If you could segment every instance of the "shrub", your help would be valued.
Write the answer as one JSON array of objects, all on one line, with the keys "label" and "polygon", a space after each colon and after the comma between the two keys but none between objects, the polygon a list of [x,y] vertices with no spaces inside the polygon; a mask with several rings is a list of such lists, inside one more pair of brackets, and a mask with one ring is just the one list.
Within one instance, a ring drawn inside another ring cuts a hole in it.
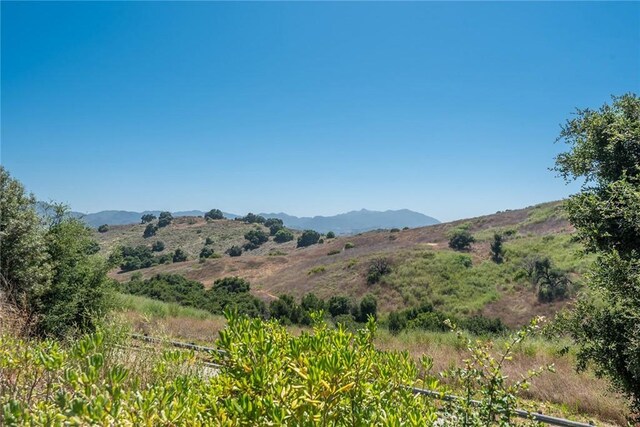
[{"label": "shrub", "polygon": [[199,255],[199,258],[202,259],[206,259],[211,257],[215,254],[213,249],[210,248],[205,246],[206,247],[203,247]]},{"label": "shrub", "polygon": [[302,234],[297,241],[297,247],[306,247],[317,243],[320,239],[320,234],[313,230],[305,230]]},{"label": "shrub", "polygon": [[282,323],[286,325],[292,324],[309,324],[311,319],[307,311],[301,308],[301,306],[297,305],[293,297],[289,295],[281,295],[278,299],[271,302],[270,305],[270,313],[273,318],[277,319]]},{"label": "shrub", "polygon": [[109,231],[109,227],[108,224],[103,224],[99,226],[97,230],[101,233],[104,233]]},{"label": "shrub", "polygon": [[539,302],[551,302],[556,300],[563,299],[568,296],[570,285],[570,281],[564,272],[553,267],[550,258],[529,258],[525,260],[524,267],[530,279],[531,283],[537,287],[537,294]]},{"label": "shrub", "polygon": [[226,252],[230,257],[236,257],[241,256],[243,251],[241,247],[234,245],[227,249]]},{"label": "shrub", "polygon": [[278,243],[283,243],[294,240],[294,236],[291,231],[284,229],[280,229],[282,230],[277,231],[274,237],[274,241]]},{"label": "shrub", "polygon": [[282,220],[277,218],[268,218],[264,223],[264,225],[270,229],[270,234],[271,236],[275,236],[277,232],[285,228]]},{"label": "shrub", "polygon": [[211,209],[211,210],[204,214],[204,218],[208,220],[217,220],[224,219],[224,215],[222,211],[218,209]]},{"label": "shrub", "polygon": [[144,239],[145,238],[148,238],[154,236],[159,227],[154,224],[150,223],[145,227],[143,234]]},{"label": "shrub", "polygon": [[183,262],[187,260],[187,255],[181,248],[177,248],[174,253],[172,259],[174,263],[181,262]]},{"label": "shrub", "polygon": [[347,297],[343,296],[333,296],[328,300],[327,304],[327,308],[330,314],[334,317],[338,316],[342,314],[349,314],[351,310],[352,305],[350,301]]},{"label": "shrub", "polygon": [[312,275],[322,273],[326,271],[326,267],[324,266],[317,266],[310,269],[307,274],[310,275]]},{"label": "shrub", "polygon": [[236,220],[251,224],[255,223],[259,224],[263,224],[267,221],[266,220],[265,218],[259,215],[256,215],[252,213],[248,213],[247,215],[243,217],[239,217],[234,220]]},{"label": "shrub", "polygon": [[462,251],[470,249],[471,244],[475,242],[474,238],[469,231],[465,228],[461,227],[452,231],[450,235],[449,242],[449,247],[455,250]]},{"label": "shrub", "polygon": [[396,233],[400,232],[400,229],[398,228],[391,228],[390,231],[392,233]]},{"label": "shrub", "polygon": [[312,293],[307,293],[302,299],[301,304],[302,308],[309,312],[321,311],[325,309],[325,302]]},{"label": "shrub", "polygon": [[404,231],[411,229],[410,228],[406,226],[401,229]]},{"label": "shrub", "polygon": [[211,245],[215,242],[214,241],[211,237],[207,237],[205,240],[205,245]]},{"label": "shrub", "polygon": [[266,233],[261,230],[255,229],[245,233],[244,237],[248,242],[244,246],[244,250],[252,250],[257,248],[264,243],[268,241],[268,237]]},{"label": "shrub", "polygon": [[333,231],[329,231],[326,235],[327,240],[328,239],[332,239],[336,237],[334,232]]},{"label": "shrub", "polygon": [[362,322],[366,322],[369,316],[374,317],[372,318],[377,319],[377,301],[375,297],[371,294],[367,294],[361,301],[360,303],[359,318],[356,318],[357,321]]},{"label": "shrub", "polygon": [[328,252],[327,255],[330,256],[338,254],[342,253],[341,252],[341,250],[332,250]]},{"label": "shrub", "polygon": [[504,251],[502,244],[503,242],[503,238],[501,234],[495,233],[492,241],[490,247],[491,255],[491,259],[496,263],[502,263],[503,259]]},{"label": "shrub", "polygon": [[165,245],[163,241],[157,241],[153,243],[151,248],[153,252],[160,252],[164,250],[165,249]]},{"label": "shrub", "polygon": [[392,272],[391,262],[388,258],[380,257],[379,258],[375,258],[369,262],[367,273],[367,282],[370,284],[374,284],[378,282],[382,276],[389,274]]},{"label": "shrub", "polygon": [[405,316],[401,313],[397,311],[390,311],[388,319],[388,327],[390,332],[394,335],[405,329],[407,325],[407,320]]},{"label": "shrub", "polygon": [[143,214],[141,218],[141,222],[142,224],[147,223],[149,223],[155,220],[156,218],[156,216],[152,214]]},{"label": "shrub", "polygon": [[250,283],[244,279],[235,276],[231,277],[227,277],[216,280],[212,288],[218,290],[223,290],[230,293],[240,293],[249,292],[250,288]]},{"label": "shrub", "polygon": [[114,251],[113,258],[120,260],[120,267],[122,271],[130,271],[150,267],[156,264],[157,260],[153,255],[151,249],[143,245],[135,247],[121,247],[118,251]]},{"label": "shrub", "polygon": [[349,250],[350,249],[355,248],[355,244],[351,242],[347,242],[344,247],[345,250]]},{"label": "shrub", "polygon": [[170,225],[173,220],[173,217],[171,213],[167,211],[164,211],[159,214],[158,221],[158,227],[162,228],[167,226]]}]

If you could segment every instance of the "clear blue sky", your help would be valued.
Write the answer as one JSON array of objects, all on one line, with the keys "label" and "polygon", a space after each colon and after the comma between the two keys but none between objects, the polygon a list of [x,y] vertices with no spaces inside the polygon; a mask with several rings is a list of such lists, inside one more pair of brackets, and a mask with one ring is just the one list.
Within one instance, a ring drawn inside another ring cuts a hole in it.
[{"label": "clear blue sky", "polygon": [[576,190],[547,170],[562,147],[554,143],[560,125],[576,107],[598,107],[612,95],[640,91],[640,3],[389,3],[209,3],[205,2],[15,3],[2,1],[2,131],[1,162],[40,199],[65,201],[77,211],[166,209],[175,210],[220,208],[234,213],[283,211],[298,215],[333,214],[354,209],[414,209],[447,221],[562,198]]}]

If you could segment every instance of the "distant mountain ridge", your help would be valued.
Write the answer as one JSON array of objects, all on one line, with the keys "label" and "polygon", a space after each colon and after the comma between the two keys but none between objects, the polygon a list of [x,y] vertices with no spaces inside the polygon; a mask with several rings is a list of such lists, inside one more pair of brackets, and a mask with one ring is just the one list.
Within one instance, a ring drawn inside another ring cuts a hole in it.
[{"label": "distant mountain ridge", "polygon": [[362,209],[358,211],[352,211],[331,216],[298,217],[289,215],[285,213],[264,213],[260,215],[269,218],[278,218],[283,220],[286,227],[297,229],[312,229],[324,233],[332,231],[338,234],[353,234],[378,229],[399,228],[408,227],[413,228],[441,223],[437,219],[408,209],[380,211],[373,211]]},{"label": "distant mountain ridge", "polygon": [[[408,209],[380,211],[374,211],[363,209],[358,211],[353,211],[331,216],[298,217],[282,213],[259,213],[264,217],[282,219],[286,227],[297,229],[312,229],[324,233],[332,231],[338,234],[352,234],[376,229],[409,227],[411,228],[441,223],[437,219]],[[97,227],[103,224],[114,225],[122,225],[140,222],[141,216],[145,214],[153,214],[157,216],[160,212],[159,210],[141,212],[118,210],[107,210],[94,213],[84,214],[77,212],[72,212],[72,216],[80,218],[92,227]],[[205,212],[198,210],[171,212],[175,216],[203,216]],[[233,219],[241,215],[223,212],[226,218]]]}]

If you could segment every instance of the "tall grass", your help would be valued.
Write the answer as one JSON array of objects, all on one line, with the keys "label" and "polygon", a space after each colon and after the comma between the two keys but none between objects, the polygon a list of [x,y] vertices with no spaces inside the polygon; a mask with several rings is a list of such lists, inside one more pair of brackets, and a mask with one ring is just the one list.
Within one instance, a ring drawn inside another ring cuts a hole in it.
[{"label": "tall grass", "polygon": [[147,316],[159,318],[176,317],[204,320],[214,318],[212,314],[204,310],[184,306],[174,303],[167,303],[149,298],[126,294],[116,294],[116,306],[123,310],[131,310]]}]

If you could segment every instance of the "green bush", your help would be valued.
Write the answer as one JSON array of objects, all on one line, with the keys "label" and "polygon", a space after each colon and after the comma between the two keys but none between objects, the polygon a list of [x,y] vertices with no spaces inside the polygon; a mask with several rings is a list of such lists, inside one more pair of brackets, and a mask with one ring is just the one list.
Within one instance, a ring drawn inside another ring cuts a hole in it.
[{"label": "green bush", "polygon": [[265,218],[259,215],[256,215],[252,213],[248,213],[247,215],[243,217],[239,217],[235,218],[235,220],[240,221],[251,224],[255,223],[259,224],[263,224],[267,221],[266,220]]},{"label": "green bush", "polygon": [[332,239],[336,237],[334,232],[333,231],[329,231],[326,235],[327,240],[328,239]]},{"label": "green bush", "polygon": [[157,241],[153,243],[151,248],[153,252],[160,252],[164,250],[165,248],[165,246],[164,242],[160,241]]},{"label": "green bush", "polygon": [[177,248],[174,253],[172,259],[174,263],[181,262],[183,262],[187,260],[187,255],[181,248]]},{"label": "green bush", "polygon": [[264,231],[257,229],[248,231],[244,236],[247,241],[243,247],[246,250],[252,250],[257,248],[264,243],[268,241],[268,235]]},{"label": "green bush", "polygon": [[243,251],[241,247],[234,245],[227,249],[226,252],[230,257],[236,257],[241,256]]},{"label": "green bush", "polygon": [[349,250],[350,249],[355,248],[355,244],[351,242],[347,242],[344,247],[345,250]]},{"label": "green bush", "polygon": [[167,211],[164,211],[159,214],[157,226],[161,228],[170,225],[173,220],[173,217],[171,213]]},{"label": "green bush", "polygon": [[154,236],[156,233],[159,227],[154,224],[149,223],[145,228],[143,235],[144,238],[148,238]]},{"label": "green bush", "polygon": [[297,241],[297,247],[306,247],[318,243],[321,237],[319,233],[313,230],[305,230],[302,234]]},{"label": "green bush", "polygon": [[109,227],[108,224],[103,224],[99,226],[97,230],[101,233],[104,233],[109,231]]},{"label": "green bush", "polygon": [[351,310],[352,306],[351,301],[347,297],[343,296],[333,296],[328,300],[327,304],[327,308],[330,314],[334,317],[338,316],[342,314],[349,314]]},{"label": "green bush", "polygon": [[332,250],[328,252],[327,255],[330,256],[338,254],[342,253],[341,252],[341,250]]},{"label": "green bush", "polygon": [[205,259],[213,257],[215,255],[214,250],[210,248],[205,246],[206,247],[203,247],[199,255],[200,260],[201,259]]},{"label": "green bush", "polygon": [[245,315],[263,317],[266,310],[263,302],[250,294],[250,283],[238,277],[227,277],[216,280],[210,289],[205,289],[200,282],[189,280],[180,275],[170,274],[159,274],[148,280],[133,279],[125,284],[123,288],[124,292],[135,295],[143,296],[169,303],[175,303],[183,306],[196,308],[208,311],[214,314],[221,314],[226,308],[233,308],[238,312]]},{"label": "green bush", "polygon": [[380,280],[382,276],[392,273],[391,260],[384,257],[379,257],[371,260],[368,267],[367,274],[367,283],[371,284],[375,284]]},{"label": "green bush", "polygon": [[455,229],[450,233],[449,240],[449,247],[455,250],[462,251],[470,249],[471,244],[475,242],[474,238],[468,230],[464,226],[459,228]]},{"label": "green bush", "polygon": [[294,240],[294,236],[291,231],[284,229],[280,229],[282,230],[278,230],[274,236],[274,241],[278,243],[283,243]]},{"label": "green bush", "polygon": [[503,236],[495,232],[492,243],[490,244],[491,258],[494,262],[498,264],[503,262],[504,255],[503,242]]}]

